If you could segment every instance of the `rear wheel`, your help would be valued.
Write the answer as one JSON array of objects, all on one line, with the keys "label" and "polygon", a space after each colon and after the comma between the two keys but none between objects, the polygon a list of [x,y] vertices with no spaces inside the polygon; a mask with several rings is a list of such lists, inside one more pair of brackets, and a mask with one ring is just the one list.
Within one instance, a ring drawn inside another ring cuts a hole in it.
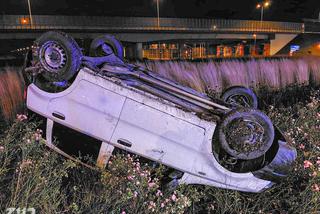
[{"label": "rear wheel", "polygon": [[254,159],[264,155],[272,145],[274,137],[274,130],[273,125],[271,121],[264,113],[256,109],[244,108],[233,110],[226,115],[217,128],[219,145],[223,151],[227,153],[232,157],[237,159],[248,160]]},{"label": "rear wheel", "polygon": [[99,57],[108,55],[113,53],[119,58],[122,60],[123,60],[124,56],[123,47],[120,41],[118,41],[115,37],[105,34],[107,35],[100,36],[93,40],[90,46],[90,56],[95,57]]},{"label": "rear wheel", "polygon": [[56,32],[50,31],[40,36],[35,42],[37,48],[34,55],[34,59],[36,64],[40,64],[41,71],[39,73],[43,78],[49,82],[56,82],[67,81],[71,79],[76,73],[80,69],[82,54],[80,49],[77,43],[72,38],[65,34],[60,32]]},{"label": "rear wheel", "polygon": [[236,86],[229,88],[223,93],[222,97],[221,97],[223,101],[230,104],[234,106],[240,106],[248,108],[258,108],[258,101],[257,97],[254,92],[250,89],[242,86]]}]

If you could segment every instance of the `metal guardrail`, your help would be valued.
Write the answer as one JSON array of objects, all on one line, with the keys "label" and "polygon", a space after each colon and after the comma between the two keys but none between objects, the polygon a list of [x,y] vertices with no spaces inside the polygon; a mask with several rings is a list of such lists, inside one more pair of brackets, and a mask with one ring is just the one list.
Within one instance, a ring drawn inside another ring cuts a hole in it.
[{"label": "metal guardrail", "polygon": [[[180,18],[160,18],[160,27],[157,26],[157,19],[148,17],[109,17],[87,16],[61,16],[39,15],[35,15],[32,17],[33,21],[32,27],[28,15],[0,15],[0,30],[21,30],[29,29],[36,30],[99,30],[122,31],[172,31],[195,32],[240,32],[285,33],[304,33],[304,23],[280,22],[245,20],[234,20],[212,19]],[[23,23],[22,20],[28,20]]]}]

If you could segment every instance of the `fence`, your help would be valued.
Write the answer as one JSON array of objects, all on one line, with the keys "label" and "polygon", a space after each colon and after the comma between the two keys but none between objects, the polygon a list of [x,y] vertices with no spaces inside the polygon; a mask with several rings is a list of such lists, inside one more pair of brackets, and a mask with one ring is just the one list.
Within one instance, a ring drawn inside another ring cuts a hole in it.
[{"label": "fence", "polygon": [[150,17],[109,17],[87,16],[62,16],[36,15],[32,16],[33,23],[32,27],[28,15],[0,15],[0,30],[17,30],[21,29],[44,30],[102,30],[135,31],[171,31],[204,32],[254,32],[277,33],[304,33],[304,23],[280,22],[245,20],[234,20],[212,19],[180,18],[161,18],[159,28],[157,25],[157,19]]}]

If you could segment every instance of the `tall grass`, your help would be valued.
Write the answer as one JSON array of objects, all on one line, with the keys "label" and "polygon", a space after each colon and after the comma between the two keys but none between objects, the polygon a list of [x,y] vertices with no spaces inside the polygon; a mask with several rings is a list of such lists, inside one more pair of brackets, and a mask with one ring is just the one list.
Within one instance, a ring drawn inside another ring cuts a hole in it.
[{"label": "tall grass", "polygon": [[[246,61],[239,59],[217,62],[213,61],[201,62],[175,61],[155,61],[137,62],[136,64],[140,65],[158,73],[162,76],[176,81],[184,85],[195,89],[202,92],[215,94],[220,93],[225,89],[231,86],[240,85],[253,88],[258,94],[261,89],[271,91],[277,91],[285,89],[289,86],[297,85],[298,86],[305,85],[320,86],[320,58],[316,57],[304,57],[306,58],[260,59],[253,59]],[[21,108],[23,100],[23,89],[24,83],[18,68],[16,67],[5,67],[0,70],[0,112],[6,120],[11,120]]]},{"label": "tall grass", "polygon": [[2,118],[7,121],[9,121],[13,119],[17,113],[21,110],[23,103],[23,96],[24,82],[20,72],[19,73],[19,68],[15,67],[3,67],[5,68],[0,68],[0,112],[1,118]]},{"label": "tall grass", "polygon": [[92,170],[65,159],[44,145],[45,140],[41,136],[41,131],[36,128],[40,125],[33,120],[19,119],[0,134],[0,209],[3,214],[8,207],[33,208],[39,213],[53,214],[58,213],[129,213],[158,214],[167,213],[201,214],[205,213],[220,214],[271,214],[318,214],[320,210],[320,112],[320,90],[313,90],[309,103],[292,103],[291,107],[281,108],[269,108],[268,115],[290,140],[290,144],[297,149],[298,155],[292,170],[282,182],[261,193],[253,194],[200,185],[179,186],[175,191],[165,188],[161,183],[165,170],[164,166],[156,167],[152,164],[145,164],[132,155],[128,156],[124,154],[113,156],[106,170]]},{"label": "tall grass", "polygon": [[156,72],[163,76],[203,92],[207,92],[212,90],[218,93],[231,86],[237,85],[241,85],[253,88],[257,90],[261,88],[267,88],[272,91],[276,91],[294,85],[320,85],[320,58],[316,57],[306,57],[304,58],[263,59],[253,59],[246,61],[239,59],[217,62],[213,61],[201,62],[173,61],[154,61],[138,62],[138,64]]}]

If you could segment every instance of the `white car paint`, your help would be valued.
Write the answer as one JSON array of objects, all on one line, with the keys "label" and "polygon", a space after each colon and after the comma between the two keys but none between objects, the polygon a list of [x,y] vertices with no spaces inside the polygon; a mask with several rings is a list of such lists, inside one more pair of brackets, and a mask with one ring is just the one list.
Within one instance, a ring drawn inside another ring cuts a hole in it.
[{"label": "white car paint", "polygon": [[[120,148],[179,170],[185,172],[179,182],[189,184],[202,184],[249,192],[259,192],[271,186],[272,182],[257,178],[251,173],[236,173],[228,171],[218,163],[212,152],[212,137],[216,126],[214,122],[201,119],[191,112],[184,111],[174,104],[147,93],[122,84],[119,80],[95,75],[90,69],[84,68],[79,71],[75,80],[69,88],[59,93],[48,93],[40,89],[34,84],[29,85],[27,93],[27,108],[43,116],[48,118],[47,143],[51,148],[55,147],[51,142],[52,132],[52,123],[56,122],[102,141],[97,165],[104,166],[107,162],[114,147]],[[127,143],[130,147],[120,144],[119,140]],[[66,119],[60,119],[52,114],[60,115]]]}]

